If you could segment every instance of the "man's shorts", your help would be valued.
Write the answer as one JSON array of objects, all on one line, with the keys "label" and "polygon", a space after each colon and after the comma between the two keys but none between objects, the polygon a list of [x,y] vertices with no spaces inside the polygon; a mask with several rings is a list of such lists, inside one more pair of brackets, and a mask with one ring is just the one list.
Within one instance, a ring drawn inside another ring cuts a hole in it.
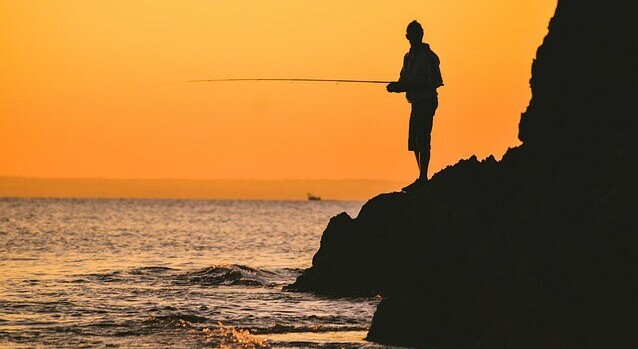
[{"label": "man's shorts", "polygon": [[431,133],[434,115],[438,105],[438,99],[435,95],[434,97],[425,99],[411,103],[411,111],[409,125],[408,150],[411,151],[430,151]]}]

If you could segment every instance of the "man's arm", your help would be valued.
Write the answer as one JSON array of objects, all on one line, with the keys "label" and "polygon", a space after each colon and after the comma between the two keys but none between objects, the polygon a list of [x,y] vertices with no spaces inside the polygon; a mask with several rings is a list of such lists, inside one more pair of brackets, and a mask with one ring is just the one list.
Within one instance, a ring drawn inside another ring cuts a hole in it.
[{"label": "man's arm", "polygon": [[390,82],[386,87],[387,92],[396,93],[406,92],[405,86],[403,82],[399,81],[395,81],[397,82]]},{"label": "man's arm", "polygon": [[434,89],[439,86],[437,86],[426,80],[411,81],[405,80],[401,80],[389,83],[386,87],[387,91],[397,93],[405,92],[413,90],[422,89]]}]

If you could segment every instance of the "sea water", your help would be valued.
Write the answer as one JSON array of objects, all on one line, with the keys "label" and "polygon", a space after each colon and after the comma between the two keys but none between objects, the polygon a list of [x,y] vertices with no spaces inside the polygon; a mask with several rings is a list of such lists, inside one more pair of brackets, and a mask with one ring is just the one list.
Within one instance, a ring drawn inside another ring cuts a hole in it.
[{"label": "sea water", "polygon": [[0,347],[67,347],[258,348],[262,347],[303,348],[381,347],[363,340],[377,304],[378,298],[329,298],[306,293],[284,292],[281,287],[293,282],[303,269],[310,266],[313,254],[318,250],[322,232],[331,217],[344,211],[355,217],[363,203],[336,201],[234,201],[97,199],[32,199],[4,198],[0,201]]}]

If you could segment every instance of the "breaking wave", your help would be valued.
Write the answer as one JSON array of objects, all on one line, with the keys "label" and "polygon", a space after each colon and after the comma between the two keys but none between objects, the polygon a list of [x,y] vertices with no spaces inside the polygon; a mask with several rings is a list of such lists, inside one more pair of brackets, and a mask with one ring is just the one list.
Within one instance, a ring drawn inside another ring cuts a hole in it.
[{"label": "breaking wave", "polygon": [[278,274],[270,271],[255,269],[247,266],[233,264],[229,265],[220,265],[204,268],[196,271],[184,273],[175,277],[175,281],[180,284],[207,286],[265,286],[269,284],[271,279]]},{"label": "breaking wave", "polygon": [[217,265],[190,271],[185,271],[167,267],[153,266],[99,273],[80,275],[72,281],[77,283],[86,282],[86,279],[103,283],[140,281],[147,280],[163,280],[181,286],[245,286],[252,287],[275,286],[281,284],[292,276],[300,273],[301,269],[283,269],[275,271],[253,268],[248,266],[236,264],[227,265]]}]

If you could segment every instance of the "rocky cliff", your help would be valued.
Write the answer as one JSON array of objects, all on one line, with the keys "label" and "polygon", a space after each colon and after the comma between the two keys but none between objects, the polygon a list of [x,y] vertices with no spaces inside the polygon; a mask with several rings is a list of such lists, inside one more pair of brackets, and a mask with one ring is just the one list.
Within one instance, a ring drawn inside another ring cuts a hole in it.
[{"label": "rocky cliff", "polygon": [[636,117],[634,102],[638,96],[638,28],[628,1],[559,0],[549,31],[532,65],[532,101],[520,120],[519,137],[524,144],[508,151],[502,160],[469,158],[436,174],[427,186],[414,194],[394,193],[379,195],[365,204],[356,220],[343,213],[333,218],[323,234],[320,250],[314,256],[312,265],[288,289],[334,295],[383,295],[367,338],[375,342],[432,348],[572,348],[635,347],[637,293],[636,262],[638,228],[633,214],[636,210],[635,178],[631,163],[635,161]]}]

